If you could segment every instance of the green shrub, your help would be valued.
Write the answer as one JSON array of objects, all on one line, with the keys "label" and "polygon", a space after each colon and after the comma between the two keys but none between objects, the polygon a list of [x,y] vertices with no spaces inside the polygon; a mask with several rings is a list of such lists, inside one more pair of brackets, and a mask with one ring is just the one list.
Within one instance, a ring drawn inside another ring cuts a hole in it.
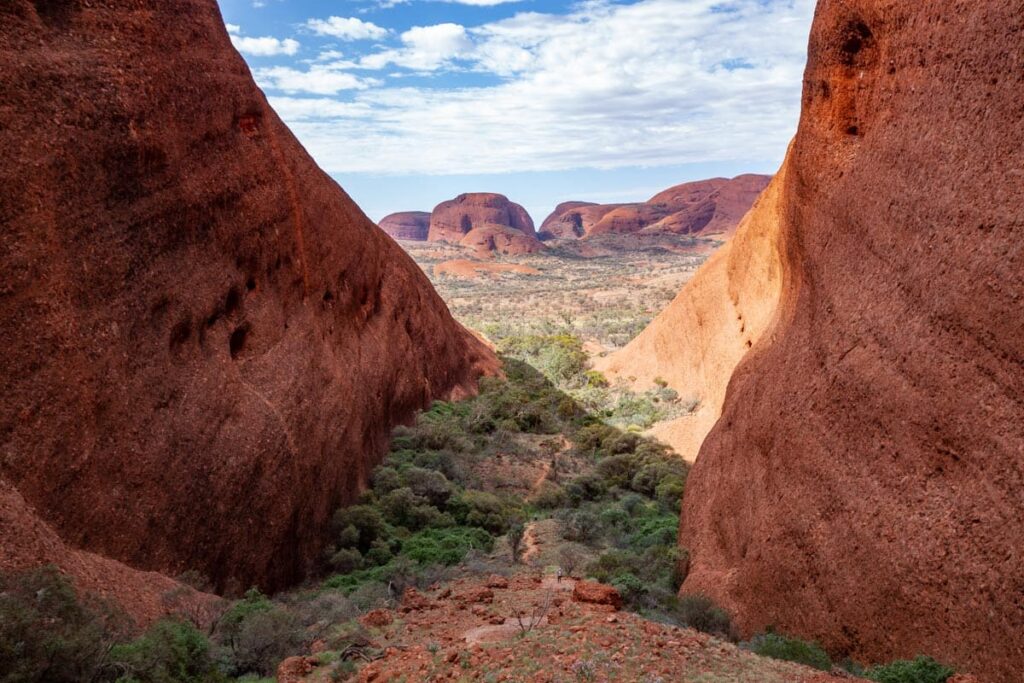
[{"label": "green shrub", "polygon": [[110,662],[120,675],[119,681],[136,681],[140,683],[208,683],[225,679],[217,671],[211,653],[211,645],[206,636],[189,623],[164,619],[150,627],[145,634],[130,643],[114,646],[109,655]]},{"label": "green shrub", "polygon": [[563,506],[567,504],[568,498],[564,489],[560,486],[550,481],[544,481],[530,500],[533,505],[541,509],[555,509]]},{"label": "green shrub", "polygon": [[609,386],[609,382],[601,372],[592,370],[586,372],[585,375],[587,385],[594,388],[605,388]]},{"label": "green shrub", "polygon": [[0,680],[13,683],[69,683],[92,680],[98,675],[105,653],[123,631],[123,620],[104,604],[79,599],[74,588],[53,565],[30,571],[0,574]]},{"label": "green shrub", "polygon": [[447,529],[429,529],[418,533],[405,540],[402,545],[402,555],[422,565],[454,565],[461,561],[470,549],[489,551],[493,548],[493,537],[482,529],[471,527],[455,527]]},{"label": "green shrub", "polygon": [[482,528],[496,535],[504,534],[508,529],[509,518],[506,507],[501,500],[493,494],[481,491],[467,490],[458,496],[452,507],[452,513],[457,521],[468,526],[474,526]]},{"label": "green shrub", "polygon": [[356,548],[342,548],[331,555],[329,562],[332,568],[336,571],[342,573],[348,573],[360,569],[363,565],[363,556]]},{"label": "green shrub", "polygon": [[927,656],[919,656],[912,660],[900,660],[884,665],[874,667],[865,672],[865,677],[878,683],[944,683],[956,672],[951,668],[946,666]]},{"label": "green shrub", "polygon": [[575,541],[583,543],[590,543],[598,537],[601,528],[599,518],[593,513],[588,510],[579,510],[574,512],[568,511],[558,517],[561,522],[562,536],[567,540]]},{"label": "green shrub", "polygon": [[351,547],[351,533],[347,528],[352,527],[358,532],[358,540],[355,546],[363,553],[369,550],[376,540],[390,538],[393,533],[378,509],[370,505],[361,504],[339,509],[335,514],[332,520],[332,525],[335,530],[336,535],[341,536],[347,541],[345,547]]},{"label": "green shrub", "polygon": [[692,594],[680,598],[675,613],[676,617],[680,624],[703,632],[728,637],[731,632],[731,621],[727,612],[719,607],[709,597],[699,594]]},{"label": "green shrub", "polygon": [[743,646],[759,655],[781,660],[799,663],[824,671],[829,671],[832,667],[832,661],[828,654],[817,643],[789,637],[772,632],[767,632],[756,636]]}]

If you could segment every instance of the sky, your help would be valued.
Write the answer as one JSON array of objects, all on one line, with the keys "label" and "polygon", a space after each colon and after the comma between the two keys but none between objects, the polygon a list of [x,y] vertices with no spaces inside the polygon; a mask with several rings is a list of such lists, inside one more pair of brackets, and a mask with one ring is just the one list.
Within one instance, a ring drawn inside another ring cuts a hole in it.
[{"label": "sky", "polygon": [[775,171],[796,128],[808,36],[815,0],[359,0],[218,0],[229,34],[274,108],[316,160],[375,221],[394,211],[425,210],[464,191],[498,192],[525,206],[538,225],[559,201],[639,202],[674,184],[710,177]]}]

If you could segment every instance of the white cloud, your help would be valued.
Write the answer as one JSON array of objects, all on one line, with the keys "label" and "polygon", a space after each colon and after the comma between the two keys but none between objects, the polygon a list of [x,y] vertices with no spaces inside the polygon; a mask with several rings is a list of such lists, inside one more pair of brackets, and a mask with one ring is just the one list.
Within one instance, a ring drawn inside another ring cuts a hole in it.
[{"label": "white cloud", "polygon": [[389,65],[393,65],[417,71],[433,71],[468,53],[474,47],[465,29],[462,25],[451,23],[436,24],[438,25],[414,27],[401,34],[402,48],[386,50],[363,57],[359,62],[360,67],[368,69],[381,69]]},{"label": "white cloud", "polygon": [[385,38],[389,32],[386,28],[381,27],[371,22],[366,22],[354,17],[344,17],[332,16],[327,19],[309,19],[304,26],[317,35],[333,37],[348,41],[363,40],[377,40]]},{"label": "white cloud", "polygon": [[247,37],[232,34],[231,39],[232,43],[239,52],[254,56],[296,55],[300,46],[299,42],[291,38],[282,40],[272,37]]},{"label": "white cloud", "polygon": [[332,95],[345,90],[360,90],[379,83],[374,79],[362,79],[350,73],[332,68],[328,65],[315,65],[305,72],[289,67],[280,66],[254,69],[254,77],[263,88],[290,93],[308,93],[322,95]]},{"label": "white cloud", "polygon": [[228,23],[225,23],[225,26],[229,34],[238,34],[242,31],[240,25]]},{"label": "white cloud", "polygon": [[791,0],[769,3],[757,0],[643,0],[625,6],[608,0],[589,0],[567,15],[522,13],[505,20],[468,28],[451,23],[412,29],[401,35],[399,46],[349,59],[366,68],[398,67],[417,71],[472,70],[497,75],[502,81],[483,87],[453,87],[447,79],[434,79],[429,87],[401,87],[402,79],[387,79],[388,86],[341,71],[352,63],[312,67],[310,72],[256,73],[262,84],[284,91],[329,94],[349,88],[344,102],[329,98],[301,99],[272,97],[272,102],[325,169],[338,173],[486,173],[679,164],[700,161],[780,158],[797,122],[807,37],[815,0]]}]

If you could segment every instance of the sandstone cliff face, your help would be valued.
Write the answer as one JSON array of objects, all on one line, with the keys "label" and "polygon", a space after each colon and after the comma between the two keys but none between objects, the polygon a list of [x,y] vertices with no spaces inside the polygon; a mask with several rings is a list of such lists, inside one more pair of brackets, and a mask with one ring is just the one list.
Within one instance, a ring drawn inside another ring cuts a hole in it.
[{"label": "sandstone cliff face", "polygon": [[656,426],[652,435],[672,446],[685,460],[694,461],[703,440],[720,416],[729,379],[738,364],[771,324],[780,298],[782,283],[781,258],[779,252],[780,190],[785,184],[785,166],[740,224],[733,238],[711,256],[668,307],[639,335],[624,348],[595,362],[595,367],[610,377],[632,379],[643,388],[653,387],[655,378],[664,380],[685,399],[695,399],[700,402],[694,413]]},{"label": "sandstone cliff face", "polygon": [[567,202],[559,205],[545,220],[539,233],[542,239],[574,239],[594,235],[652,232],[731,236],[741,219],[768,184],[770,176],[747,174],[732,179],[718,178],[681,184],[659,193],[645,203],[600,205],[581,202]]},{"label": "sandstone cliff face", "polygon": [[469,231],[485,226],[504,226],[520,232],[529,238],[536,239],[533,221],[523,207],[510,201],[503,195],[492,193],[466,193],[436,206],[431,215],[428,240],[459,243]]},{"label": "sandstone cliff face", "polygon": [[[332,510],[354,498],[385,446],[392,426],[435,398],[473,390],[477,376],[496,361],[483,345],[455,323],[421,271],[312,161],[274,113],[229,42],[215,0],[152,0],[128,4],[9,1],[0,6],[0,207],[2,279],[0,294],[0,476],[69,547],[113,558],[136,568],[174,574],[191,568],[207,574],[219,588],[280,587],[302,578],[316,562]],[[0,556],[9,552],[10,534],[0,537]]]},{"label": "sandstone cliff face", "polygon": [[425,241],[428,236],[431,214],[428,212],[411,211],[394,213],[382,218],[377,225],[394,239],[416,241]]},{"label": "sandstone cliff face", "polygon": [[1024,449],[1024,254],[1020,247],[1024,230],[1024,69],[1024,11],[1019,0],[974,3],[821,0],[812,32],[800,125],[779,191],[783,292],[774,323],[732,377],[722,416],[704,443],[687,485],[680,540],[692,555],[684,592],[705,591],[734,611],[746,633],[768,626],[821,641],[832,650],[872,661],[928,653],[994,681],[1017,681],[1024,666]]}]

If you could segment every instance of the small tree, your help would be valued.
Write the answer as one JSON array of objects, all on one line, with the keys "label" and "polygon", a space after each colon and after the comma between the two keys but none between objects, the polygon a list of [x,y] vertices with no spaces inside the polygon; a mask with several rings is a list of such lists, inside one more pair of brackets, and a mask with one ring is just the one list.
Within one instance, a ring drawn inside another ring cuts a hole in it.
[{"label": "small tree", "polygon": [[567,577],[572,577],[573,573],[584,561],[584,555],[578,547],[567,545],[561,548],[559,552],[559,563],[564,572]]},{"label": "small tree", "polygon": [[525,527],[523,523],[517,521],[511,525],[506,535],[510,550],[513,563],[519,563],[523,549],[525,537]]}]

